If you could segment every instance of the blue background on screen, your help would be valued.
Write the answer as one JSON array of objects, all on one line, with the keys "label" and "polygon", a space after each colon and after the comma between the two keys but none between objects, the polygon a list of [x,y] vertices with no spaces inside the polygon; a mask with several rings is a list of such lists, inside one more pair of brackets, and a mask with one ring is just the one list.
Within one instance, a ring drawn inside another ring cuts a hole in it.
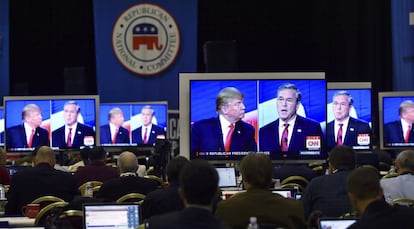
[{"label": "blue background on screen", "polygon": [[6,108],[5,119],[6,120],[5,127],[6,129],[10,127],[22,124],[22,111],[24,107],[25,106],[29,104],[35,104],[39,106],[41,110],[42,120],[44,121],[48,119],[50,119],[50,101],[48,100],[11,100],[5,102],[5,110]]},{"label": "blue background on screen", "polygon": [[402,96],[394,97],[396,96],[392,97],[383,97],[383,107],[381,108],[383,112],[383,124],[389,123],[389,122],[401,120],[400,119],[398,110],[401,103],[406,100],[410,100],[414,101],[414,96]]},{"label": "blue background on screen", "polygon": [[99,119],[100,127],[109,123],[108,116],[109,111],[113,108],[117,107],[121,109],[123,112],[124,116],[124,120],[125,122],[131,119],[131,109],[129,104],[100,104],[99,109]]},{"label": "blue background on screen", "polygon": [[[371,114],[371,105],[372,107],[371,100],[371,90],[369,89],[328,89],[327,103],[332,103],[332,99],[334,94],[339,91],[345,90],[349,93],[350,93],[353,99],[353,106],[355,109],[358,116],[358,119],[361,119],[367,122],[371,123],[372,119]],[[330,112],[332,111],[327,111]]]},{"label": "blue background on screen", "polygon": [[[65,103],[73,100],[77,102],[80,107],[80,113],[82,116],[84,120],[84,124],[86,124],[92,127],[95,129],[96,125],[96,113],[95,100],[93,99],[69,99],[71,100],[64,99],[66,100],[51,100],[51,113],[52,115],[59,112],[63,111]],[[53,125],[53,123],[50,124]],[[57,128],[59,127],[58,125]]]}]

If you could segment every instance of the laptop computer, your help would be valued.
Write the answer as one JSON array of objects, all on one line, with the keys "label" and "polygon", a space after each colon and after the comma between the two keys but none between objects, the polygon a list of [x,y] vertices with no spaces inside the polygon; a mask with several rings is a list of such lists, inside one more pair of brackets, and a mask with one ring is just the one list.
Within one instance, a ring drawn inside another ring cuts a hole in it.
[{"label": "laptop computer", "polygon": [[351,225],[356,222],[356,219],[354,218],[347,218],[343,219],[339,218],[327,218],[323,217],[319,219],[319,228],[322,229],[345,229],[349,227]]},{"label": "laptop computer", "polygon": [[292,188],[277,188],[275,189],[271,189],[272,193],[276,193],[282,195],[283,197],[288,198],[295,199],[296,193],[297,190]]},{"label": "laptop computer", "polygon": [[134,229],[138,227],[141,223],[141,211],[139,203],[121,203],[105,202],[103,203],[85,203],[83,206],[83,211],[84,215],[83,219],[84,223],[84,229],[108,229],[112,228],[121,229]]},{"label": "laptop computer", "polygon": [[216,169],[218,173],[219,178],[219,182],[218,186],[221,188],[236,188],[238,187],[236,173],[235,167],[217,167]]}]

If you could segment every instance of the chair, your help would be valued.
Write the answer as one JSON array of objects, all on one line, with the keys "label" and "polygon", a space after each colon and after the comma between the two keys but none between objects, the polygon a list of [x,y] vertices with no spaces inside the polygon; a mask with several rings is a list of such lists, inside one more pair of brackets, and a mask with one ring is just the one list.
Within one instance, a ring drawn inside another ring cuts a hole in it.
[{"label": "chair", "polygon": [[400,174],[394,172],[390,172],[386,174],[382,177],[382,179],[393,178],[391,177],[396,177]]},{"label": "chair", "polygon": [[306,189],[301,185],[296,183],[285,183],[287,184],[282,184],[281,187],[283,190],[284,188],[291,189],[297,189],[299,193],[300,192],[302,192]]},{"label": "chair", "polygon": [[296,176],[290,176],[282,180],[281,185],[283,185],[289,183],[295,183],[300,185],[304,188],[306,188],[306,187],[309,183],[309,182],[305,177],[301,176],[300,176],[294,175]]},{"label": "chair", "polygon": [[339,218],[344,219],[350,218],[354,218],[358,217],[358,213],[355,211],[351,212],[348,212],[340,216],[339,217]]},{"label": "chair", "polygon": [[[85,195],[86,186],[88,182],[90,182],[92,186],[93,192],[98,191],[103,182],[99,181],[90,181],[86,182],[80,186],[78,187],[80,188],[78,188],[80,192],[82,197],[86,196]],[[99,186],[99,188],[94,188],[98,186]]]},{"label": "chair", "polygon": [[154,175],[147,175],[143,177],[146,178],[153,180],[157,182],[158,186],[162,186],[163,185],[163,181],[162,178],[159,177]]},{"label": "chair", "polygon": [[64,202],[66,201],[58,197],[49,195],[47,196],[42,196],[38,198],[37,198],[30,203],[35,204],[39,204],[40,208],[41,209],[48,205],[52,203],[59,202]]},{"label": "chair", "polygon": [[83,211],[79,210],[66,210],[59,215],[59,219],[67,222],[71,225],[73,229],[82,229],[83,227]]},{"label": "chair", "polygon": [[35,219],[35,223],[33,223],[37,226],[44,226],[47,221],[48,223],[48,220],[57,214],[59,214],[62,209],[70,203],[66,202],[55,202],[48,205],[41,209]]},{"label": "chair", "polygon": [[414,207],[414,199],[408,198],[397,198],[393,200],[392,201],[392,205],[401,205],[410,207]]},{"label": "chair", "polygon": [[140,193],[129,193],[122,196],[116,200],[116,203],[130,202],[143,203],[141,202],[145,199],[145,195],[144,195]]}]

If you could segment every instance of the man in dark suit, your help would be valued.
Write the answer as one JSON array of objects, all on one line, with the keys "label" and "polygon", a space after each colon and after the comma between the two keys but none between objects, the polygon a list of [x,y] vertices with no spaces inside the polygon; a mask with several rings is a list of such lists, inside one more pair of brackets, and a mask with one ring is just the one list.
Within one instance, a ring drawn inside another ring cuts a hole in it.
[{"label": "man in dark suit", "polygon": [[355,152],[349,146],[343,145],[334,147],[329,153],[328,160],[328,168],[329,174],[313,178],[307,186],[302,196],[301,200],[304,206],[305,212],[305,216],[309,217],[312,212],[321,211],[323,216],[332,217],[337,217],[347,213],[352,212],[352,206],[347,194],[346,187],[346,181],[349,174],[355,166]]},{"label": "man in dark suit", "polygon": [[123,112],[120,108],[116,107],[114,107],[109,111],[108,116],[109,124],[104,125],[100,127],[100,143],[103,144],[128,144],[130,143],[129,136],[129,130],[123,127],[124,121],[124,116]]},{"label": "man in dark suit", "polygon": [[146,228],[153,229],[169,228],[170,229],[224,229],[228,227],[214,217],[212,213],[212,209],[213,201],[217,195],[218,183],[218,175],[215,168],[205,160],[192,160],[183,167],[180,176],[180,183],[179,192],[185,203],[185,207],[182,211],[177,211],[160,215],[156,215],[151,217],[145,222]]},{"label": "man in dark suit", "polygon": [[327,143],[328,151],[336,145],[347,145],[352,147],[359,146],[364,146],[369,148],[370,142],[371,133],[371,129],[368,123],[362,120],[356,119],[349,116],[353,104],[353,100],[350,94],[346,91],[337,91],[333,96],[333,101],[332,106],[335,119],[327,124]]},{"label": "man in dark suit", "polygon": [[[300,151],[315,150],[322,150],[324,143],[322,130],[319,123],[313,120],[297,115],[297,111],[299,107],[302,95],[298,88],[293,84],[288,83],[280,86],[277,91],[277,97],[276,102],[279,118],[263,127],[259,131],[260,151],[269,151],[272,153],[280,153],[282,157],[299,157]],[[307,139],[312,139],[312,145],[308,145]]]},{"label": "man in dark suit", "polygon": [[59,197],[68,202],[72,200],[73,197],[80,194],[76,185],[75,178],[69,173],[54,169],[55,161],[55,153],[49,146],[40,146],[34,156],[33,161],[34,167],[22,170],[14,174],[10,185],[10,189],[7,193],[7,203],[5,207],[5,215],[11,215],[22,214],[22,207],[37,198],[42,196],[51,195]]},{"label": "man in dark suit", "polygon": [[347,228],[354,229],[365,229],[369,228],[382,229],[393,228],[408,229],[413,227],[412,222],[414,215],[414,209],[410,207],[395,205],[388,205],[384,199],[383,192],[380,185],[380,181],[378,171],[368,167],[358,167],[349,175],[347,183],[347,190],[350,199],[359,216],[356,223]]},{"label": "man in dark suit", "polygon": [[395,121],[388,123],[384,125],[384,146],[393,146],[390,144],[397,143],[414,143],[413,125],[414,121],[414,102],[410,100],[406,100],[401,103],[399,108],[399,112],[400,120]]},{"label": "man in dark suit", "polygon": [[142,108],[141,113],[142,122],[142,126],[132,131],[132,143],[154,145],[156,141],[156,139],[165,139],[166,137],[166,133],[163,127],[156,125],[152,123],[152,120],[154,116],[154,111],[152,107],[148,105]]},{"label": "man in dark suit", "polygon": [[78,147],[86,145],[94,145],[95,135],[93,128],[89,126],[84,124],[78,123],[77,119],[80,112],[80,107],[76,101],[69,101],[65,103],[63,113],[64,117],[65,125],[59,128],[52,132],[52,147],[67,148]]},{"label": "man in dark suit", "polygon": [[40,146],[50,146],[49,137],[49,132],[45,129],[40,126],[42,122],[42,117],[40,108],[35,104],[28,104],[23,108],[22,115],[23,124],[21,125],[11,127],[6,129],[6,138],[7,148],[34,148]]},{"label": "man in dark suit", "polygon": [[257,151],[257,145],[255,139],[255,130],[253,126],[241,120],[244,118],[246,108],[243,103],[244,95],[237,89],[233,87],[228,87],[221,90],[217,96],[216,101],[216,112],[218,113],[218,117],[201,120],[193,124],[191,132],[191,153],[195,154],[198,152],[210,152],[253,151]]}]

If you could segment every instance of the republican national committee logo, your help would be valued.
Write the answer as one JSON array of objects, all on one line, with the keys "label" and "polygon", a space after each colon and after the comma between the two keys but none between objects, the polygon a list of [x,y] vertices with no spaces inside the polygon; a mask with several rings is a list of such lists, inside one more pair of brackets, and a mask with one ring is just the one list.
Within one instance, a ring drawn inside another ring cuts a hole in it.
[{"label": "republican national committee logo", "polygon": [[153,4],[144,3],[137,4],[129,8],[119,16],[113,28],[112,39],[113,50],[117,58],[124,67],[133,72],[140,75],[155,75],[167,69],[173,63],[178,54],[180,46],[180,36],[179,29],[174,19],[169,13],[159,6]]}]

